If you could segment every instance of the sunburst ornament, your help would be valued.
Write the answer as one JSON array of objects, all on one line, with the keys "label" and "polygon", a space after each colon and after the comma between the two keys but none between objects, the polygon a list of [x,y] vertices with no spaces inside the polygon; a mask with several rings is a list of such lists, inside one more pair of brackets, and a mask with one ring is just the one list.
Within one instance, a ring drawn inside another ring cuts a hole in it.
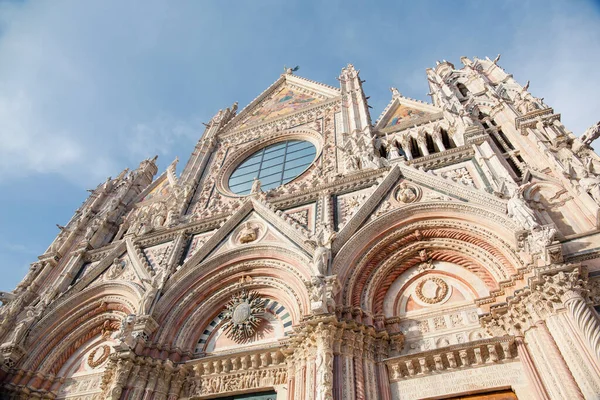
[{"label": "sunburst ornament", "polygon": [[259,293],[254,291],[249,292],[244,289],[242,291],[232,296],[232,298],[226,306],[226,309],[223,315],[224,323],[223,327],[226,335],[237,343],[241,343],[249,340],[256,334],[256,330],[258,326],[263,319],[263,315],[267,300],[260,297]]}]

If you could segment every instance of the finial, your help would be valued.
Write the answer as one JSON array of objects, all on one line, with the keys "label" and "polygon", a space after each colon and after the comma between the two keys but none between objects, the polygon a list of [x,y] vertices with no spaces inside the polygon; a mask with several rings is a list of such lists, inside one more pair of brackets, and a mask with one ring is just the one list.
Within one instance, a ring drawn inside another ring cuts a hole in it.
[{"label": "finial", "polygon": [[299,70],[300,67],[298,65],[293,68],[288,68],[288,67],[284,65],[284,70],[285,74],[290,75],[291,75],[298,70]]}]

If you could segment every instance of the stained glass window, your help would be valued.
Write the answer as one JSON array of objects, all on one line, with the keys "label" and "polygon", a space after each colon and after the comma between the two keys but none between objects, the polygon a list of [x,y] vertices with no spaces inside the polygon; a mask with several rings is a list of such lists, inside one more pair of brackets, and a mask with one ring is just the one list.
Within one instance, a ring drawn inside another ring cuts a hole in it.
[{"label": "stained glass window", "polygon": [[250,156],[236,168],[229,179],[229,187],[231,191],[239,195],[245,195],[249,194],[255,177],[261,181],[261,187],[264,192],[284,184],[292,180],[303,173],[313,162],[316,155],[316,149],[314,145],[308,141],[294,140],[289,140],[268,146],[258,151]]}]

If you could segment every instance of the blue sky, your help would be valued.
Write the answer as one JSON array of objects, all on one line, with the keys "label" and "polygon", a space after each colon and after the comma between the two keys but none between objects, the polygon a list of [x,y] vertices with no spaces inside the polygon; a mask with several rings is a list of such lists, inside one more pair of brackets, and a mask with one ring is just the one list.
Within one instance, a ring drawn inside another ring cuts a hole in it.
[{"label": "blue sky", "polygon": [[55,223],[65,224],[88,194],[85,190],[157,153],[161,170],[178,155],[183,166],[203,130],[202,124],[219,110],[239,101],[241,108],[277,79],[284,65],[300,65],[299,75],[336,86],[340,69],[351,61],[360,70],[375,119],[390,99],[389,86],[395,86],[406,96],[428,101],[425,70],[444,58],[460,66],[459,56],[493,57],[502,52],[500,65],[522,82],[531,80],[531,91],[562,114],[564,125],[578,135],[600,118],[600,7],[598,2],[573,1],[375,1],[194,1],[0,1],[0,290],[11,290],[58,233]]}]

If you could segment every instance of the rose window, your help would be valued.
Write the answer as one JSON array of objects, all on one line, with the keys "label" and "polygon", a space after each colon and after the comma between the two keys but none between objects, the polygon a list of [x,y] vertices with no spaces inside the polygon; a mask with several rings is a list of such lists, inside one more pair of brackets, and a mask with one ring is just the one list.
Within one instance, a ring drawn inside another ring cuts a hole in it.
[{"label": "rose window", "polygon": [[315,158],[316,154],[316,148],[311,142],[300,140],[288,140],[264,147],[250,156],[239,165],[237,167],[231,175],[229,179],[229,187],[232,192],[239,195],[245,195],[250,194],[254,178],[260,179],[262,191],[267,191],[289,182],[299,176],[311,165]]}]

